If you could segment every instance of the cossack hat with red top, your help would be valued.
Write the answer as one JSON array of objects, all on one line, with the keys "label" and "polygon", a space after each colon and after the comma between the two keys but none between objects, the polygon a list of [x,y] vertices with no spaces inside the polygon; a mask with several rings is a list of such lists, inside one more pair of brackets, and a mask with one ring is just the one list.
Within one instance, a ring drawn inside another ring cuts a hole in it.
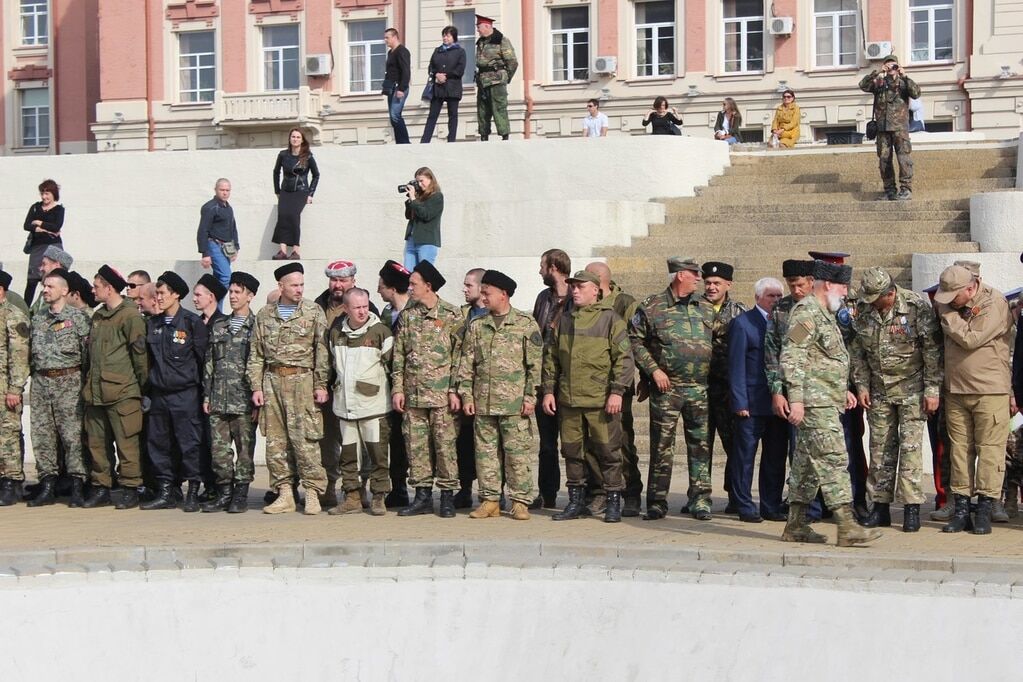
[{"label": "cossack hat with red top", "polygon": [[337,260],[328,264],[324,271],[325,275],[329,278],[354,277],[357,273],[357,268],[354,263],[344,260]]}]

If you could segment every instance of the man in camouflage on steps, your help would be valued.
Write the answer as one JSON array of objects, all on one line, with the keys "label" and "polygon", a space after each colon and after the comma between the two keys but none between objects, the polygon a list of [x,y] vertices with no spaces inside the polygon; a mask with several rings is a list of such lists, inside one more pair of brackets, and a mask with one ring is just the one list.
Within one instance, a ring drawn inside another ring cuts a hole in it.
[{"label": "man in camouflage on steps", "polygon": [[[905,74],[895,55],[888,55],[883,59],[881,71],[875,70],[861,79],[859,86],[862,91],[874,94],[873,118],[877,126],[876,144],[880,173],[884,186],[884,200],[910,200],[912,196],[913,162],[911,156],[911,144],[909,128],[909,99],[920,99],[921,93],[919,86]],[[893,154],[898,157],[900,187],[897,192],[893,161]]]},{"label": "man in camouflage on steps", "polygon": [[650,466],[647,487],[647,520],[663,519],[667,513],[667,496],[671,480],[677,422],[682,419],[685,432],[689,476],[688,511],[698,520],[711,520],[711,487],[710,452],[707,434],[708,413],[707,383],[712,352],[713,309],[710,303],[695,293],[701,270],[696,260],[674,257],[667,260],[670,281],[666,290],[643,300],[630,322],[629,333],[635,362],[650,384]]},{"label": "man in camouflage on steps", "polygon": [[478,131],[481,142],[488,140],[491,130],[491,118],[502,140],[508,140],[510,132],[510,125],[507,109],[508,102],[507,87],[518,69],[518,61],[511,41],[493,26],[495,20],[478,14],[475,21],[480,38],[476,41],[476,72]]},{"label": "man in camouflage on steps", "polygon": [[20,309],[7,300],[7,293],[13,280],[9,273],[0,270],[0,368],[5,404],[0,410],[0,506],[10,506],[21,500],[24,477],[24,455],[21,442],[21,419],[23,408],[23,390],[29,376],[29,319]]}]

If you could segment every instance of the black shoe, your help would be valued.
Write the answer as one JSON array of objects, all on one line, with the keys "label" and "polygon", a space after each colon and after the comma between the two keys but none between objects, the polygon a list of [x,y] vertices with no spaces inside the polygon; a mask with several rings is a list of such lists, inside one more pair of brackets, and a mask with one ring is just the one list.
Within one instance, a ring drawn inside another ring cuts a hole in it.
[{"label": "black shoe", "polygon": [[0,479],[0,506],[12,506],[22,499],[22,482],[7,478]]},{"label": "black shoe", "polygon": [[787,513],[775,512],[768,512],[766,513],[762,513],[761,517],[763,520],[775,522],[783,522],[787,521]]},{"label": "black shoe", "polygon": [[764,520],[758,513],[750,514],[744,514],[740,513],[738,517],[741,522],[748,523],[760,523]]},{"label": "black shoe", "polygon": [[199,481],[189,481],[187,485],[187,491],[182,506],[182,510],[187,513],[199,512],[200,506],[198,497],[199,489]]},{"label": "black shoe", "polygon": [[569,503],[562,512],[552,515],[551,519],[555,521],[570,520],[574,520],[583,517],[586,508],[584,502],[584,486],[568,486]]},{"label": "black shoe", "polygon": [[712,519],[712,514],[710,510],[706,509],[700,509],[693,512],[692,515],[694,519],[702,521],[708,521]]},{"label": "black shoe", "polygon": [[540,510],[543,506],[543,498],[541,495],[537,495],[534,499],[528,506],[528,510]]},{"label": "black shoe", "polygon": [[953,515],[949,523],[942,527],[942,532],[949,533],[955,533],[972,529],[972,521],[970,517],[970,513],[969,498],[962,495],[954,495],[954,508]]},{"label": "black shoe", "polygon": [[56,476],[46,476],[41,480],[36,493],[34,497],[28,501],[27,506],[34,507],[51,505],[56,502]]},{"label": "black shoe", "polygon": [[886,503],[875,502],[869,513],[859,521],[860,525],[867,528],[886,527],[891,527],[890,504]]},{"label": "black shoe", "polygon": [[245,513],[248,509],[247,500],[249,485],[248,483],[239,483],[234,485],[230,503],[226,511],[229,513]]},{"label": "black shoe", "polygon": [[268,505],[273,503],[277,498],[279,496],[275,489],[271,489],[266,491],[263,498],[264,505]]},{"label": "black shoe", "polygon": [[636,517],[640,516],[641,502],[639,495],[628,495],[623,497],[622,514],[623,517]]},{"label": "black shoe", "polygon": [[620,491],[608,491],[606,495],[606,504],[604,514],[604,523],[616,523],[621,521],[622,517],[622,499]]},{"label": "black shoe", "polygon": [[878,201],[895,201],[897,197],[897,193],[894,189],[892,190],[886,190],[878,199]]},{"label": "black shoe", "polygon": [[83,503],[83,508],[95,508],[109,506],[111,503],[110,489],[102,486],[94,486],[88,498]]},{"label": "black shoe", "polygon": [[684,515],[688,515],[690,512],[690,507],[688,501],[680,510],[680,514]]},{"label": "black shoe", "polygon": [[667,513],[667,508],[660,503],[648,501],[646,513],[643,517],[644,520],[660,520],[666,517]]},{"label": "black shoe", "polygon": [[[858,524],[862,525],[864,519],[866,519],[870,512],[867,507],[865,502],[855,502],[852,506],[854,517]],[[888,524],[890,527],[890,514],[888,518],[889,520]]]},{"label": "black shoe", "polygon": [[160,483],[158,485],[155,497],[151,500],[140,505],[140,509],[147,510],[176,509],[177,505],[177,496],[174,491],[174,487],[169,483]]},{"label": "black shoe", "polygon": [[903,532],[909,533],[919,531],[920,527],[920,504],[904,504]]},{"label": "black shoe", "polygon": [[84,504],[84,491],[85,483],[83,479],[77,478],[72,478],[70,498],[68,504],[69,508],[81,508]]},{"label": "black shoe", "polygon": [[456,514],[454,502],[454,491],[450,490],[440,490],[440,501],[438,511],[438,516],[442,518],[454,518]]},{"label": "black shoe", "polygon": [[217,496],[212,500],[208,501],[201,505],[201,512],[213,512],[226,511],[231,503],[233,498],[232,484],[219,484],[217,487]]},{"label": "black shoe", "polygon": [[122,489],[118,498],[114,505],[115,509],[122,510],[138,507],[139,503],[139,497],[137,488],[133,487],[128,487]]},{"label": "black shoe", "polygon": [[737,504],[731,501],[729,501],[726,505],[724,512],[726,514],[739,514],[739,510]]},{"label": "black shoe", "polygon": [[509,134],[502,134],[501,137],[502,140],[507,141],[509,138]]},{"label": "black shoe", "polygon": [[411,516],[429,514],[433,512],[432,488],[416,488],[415,498],[409,506],[398,511],[398,516]]},{"label": "black shoe", "polygon": [[459,490],[457,494],[454,495],[454,499],[453,501],[455,509],[460,509],[471,508],[473,505],[471,487],[466,487]]},{"label": "black shoe", "polygon": [[488,141],[489,137],[489,135],[487,134],[481,134],[479,137],[480,141]]},{"label": "black shoe", "polygon": [[976,513],[974,518],[973,529],[973,534],[990,534],[992,531],[991,523],[992,507],[993,498],[981,495],[979,495]]},{"label": "black shoe", "polygon": [[403,508],[409,506],[409,500],[407,490],[402,486],[401,488],[392,490],[385,498],[385,506],[388,508]]}]

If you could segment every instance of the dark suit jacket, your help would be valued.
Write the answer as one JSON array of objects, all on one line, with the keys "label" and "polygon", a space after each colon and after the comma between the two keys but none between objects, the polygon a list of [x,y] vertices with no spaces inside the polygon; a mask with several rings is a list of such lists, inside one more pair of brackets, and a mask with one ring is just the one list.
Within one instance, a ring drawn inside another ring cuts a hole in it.
[{"label": "dark suit jacket", "polygon": [[1011,370],[1012,390],[1018,406],[1023,402],[1023,317],[1017,320],[1015,344]]},{"label": "dark suit jacket", "polygon": [[731,396],[731,404],[733,412],[749,410],[752,416],[768,416],[772,414],[772,402],[765,371],[764,344],[767,322],[759,310],[755,308],[734,319],[730,326],[729,337],[729,369]]}]

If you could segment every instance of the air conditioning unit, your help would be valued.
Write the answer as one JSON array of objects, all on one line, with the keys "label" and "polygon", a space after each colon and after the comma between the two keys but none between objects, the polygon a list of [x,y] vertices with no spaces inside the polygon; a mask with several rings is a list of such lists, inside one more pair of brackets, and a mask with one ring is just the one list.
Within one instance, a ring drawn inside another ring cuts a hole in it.
[{"label": "air conditioning unit", "polygon": [[331,59],[329,54],[314,54],[306,56],[305,61],[305,72],[307,76],[326,76],[330,75],[331,69]]},{"label": "air conditioning unit", "polygon": [[871,42],[866,44],[865,53],[867,60],[879,60],[892,53],[893,48],[891,41],[882,41],[878,42]]},{"label": "air conditioning unit", "polygon": [[770,22],[770,34],[775,35],[781,35],[786,36],[791,34],[793,30],[793,17],[773,17]]},{"label": "air conditioning unit", "polygon": [[614,56],[599,56],[595,58],[593,71],[596,73],[607,74],[612,74],[616,72],[617,68],[617,58]]}]

